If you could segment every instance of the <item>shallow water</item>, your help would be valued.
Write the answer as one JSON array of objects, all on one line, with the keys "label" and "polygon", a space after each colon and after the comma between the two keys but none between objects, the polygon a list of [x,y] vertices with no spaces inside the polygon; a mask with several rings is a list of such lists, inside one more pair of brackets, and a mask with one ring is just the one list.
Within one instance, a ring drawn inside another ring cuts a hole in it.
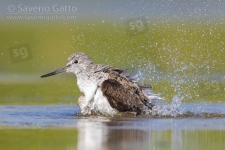
[{"label": "shallow water", "polygon": [[[10,146],[17,144],[17,147],[23,149],[25,145],[31,149],[57,149],[57,143],[61,143],[61,148],[66,149],[161,149],[213,149],[221,150],[225,148],[225,115],[224,104],[214,104],[200,103],[198,104],[182,104],[179,108],[179,113],[183,114],[179,116],[170,115],[168,119],[168,111],[166,116],[154,116],[136,117],[119,115],[115,117],[93,116],[85,116],[79,115],[79,108],[75,105],[70,106],[64,105],[42,106],[0,106],[0,135],[7,138],[0,138],[1,148],[8,149],[14,149]],[[36,140],[36,143],[23,144],[28,140]],[[62,137],[66,139],[66,141],[62,142]],[[17,139],[21,137],[21,141]]]},{"label": "shallow water", "polygon": [[[77,6],[76,20],[10,19],[10,16],[16,17],[24,14],[12,14],[8,11],[12,5],[16,6],[21,3],[23,7],[47,6],[51,7],[58,1],[39,2],[31,2],[20,0],[20,2],[2,2],[0,12],[1,19],[0,30],[1,34],[0,55],[0,149],[8,150],[19,149],[39,149],[43,150],[56,149],[138,149],[156,149],[163,150],[172,149],[225,150],[225,144],[225,80],[224,71],[225,49],[224,45],[225,37],[225,3],[221,1],[214,1],[208,0],[203,2],[194,0],[186,1],[122,1],[118,2],[114,1],[61,1],[57,4],[64,6]],[[64,66],[68,57],[75,51],[81,51],[89,55],[96,64],[105,64],[128,70],[141,82],[153,85],[153,92],[166,99],[166,104],[161,104],[154,108],[151,115],[137,117],[126,114],[120,114],[114,117],[94,116],[84,116],[78,115],[77,100],[81,93],[76,85],[75,75],[63,74],[42,80],[39,76]],[[135,23],[135,28],[129,28],[128,25]],[[138,31],[145,28],[144,32]],[[16,54],[19,48],[20,54]]]}]

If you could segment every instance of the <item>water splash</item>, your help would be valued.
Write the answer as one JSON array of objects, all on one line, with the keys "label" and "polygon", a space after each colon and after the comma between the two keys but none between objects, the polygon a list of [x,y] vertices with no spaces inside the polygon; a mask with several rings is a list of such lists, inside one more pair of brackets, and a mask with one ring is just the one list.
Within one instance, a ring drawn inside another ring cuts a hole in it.
[{"label": "water splash", "polygon": [[[167,101],[163,98],[161,98],[159,94],[155,94],[149,89],[148,89],[143,92],[147,93],[147,94],[151,100],[151,104],[152,102],[154,106],[155,105],[151,111],[147,110],[148,113],[146,114],[153,116],[159,116],[163,117],[168,116],[175,117],[182,114],[182,113],[179,109],[179,108],[184,97],[182,96],[181,95],[180,83],[176,87],[175,85],[175,90],[179,92],[177,94],[173,96],[171,105],[165,102]],[[143,81],[146,77],[146,71],[149,70],[154,70],[154,72],[157,72],[154,66],[150,63],[145,69],[139,69],[136,74],[132,76],[133,79],[139,82],[143,82]]]},{"label": "water splash", "polygon": [[173,100],[172,98],[172,103],[170,104],[162,104],[154,106],[150,113],[150,115],[155,116],[164,117],[168,116],[175,117],[182,115],[182,111],[180,110],[180,106],[183,99],[183,97],[181,97],[180,92],[178,94],[174,95]]},{"label": "water splash", "polygon": [[[216,98],[212,96],[220,96],[220,95],[224,89],[223,82],[223,76],[219,75],[209,77],[201,74],[192,75],[188,75],[184,72],[175,72],[172,74],[168,73],[166,74],[157,70],[155,66],[150,63],[144,67],[146,68],[139,68],[136,73],[133,77],[141,83],[148,82],[154,83],[156,87],[163,85],[165,85],[160,89],[163,93],[155,95],[152,90],[144,91],[150,96],[157,96],[153,102],[155,105],[152,110],[148,112],[147,116],[156,117],[160,117],[164,118],[165,117],[174,118],[179,117],[183,118],[190,117],[201,117],[205,118],[216,117],[223,117],[224,113],[219,112],[216,110],[213,111],[207,108],[210,107],[211,103],[207,101],[209,96]],[[162,100],[159,96],[166,98]],[[174,90],[168,91],[169,88]],[[190,103],[192,107],[189,107],[189,103]],[[161,81],[164,84],[160,84]],[[188,103],[183,103],[185,102],[190,102]],[[173,95],[173,97],[170,96]],[[171,103],[168,102],[171,101]]]}]

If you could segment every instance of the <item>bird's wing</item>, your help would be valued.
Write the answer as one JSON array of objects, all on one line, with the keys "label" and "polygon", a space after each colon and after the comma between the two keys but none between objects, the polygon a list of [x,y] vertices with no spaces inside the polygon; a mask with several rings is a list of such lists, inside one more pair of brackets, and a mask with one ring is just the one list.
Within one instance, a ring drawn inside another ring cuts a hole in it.
[{"label": "bird's wing", "polygon": [[96,74],[96,72],[103,72],[108,73],[112,71],[116,72],[120,74],[124,72],[125,72],[125,70],[117,68],[111,67],[113,66],[104,65],[98,64],[100,65],[95,65],[95,69],[94,69]]},{"label": "bird's wing", "polygon": [[137,115],[140,114],[145,105],[148,106],[143,102],[149,100],[143,95],[142,90],[139,89],[139,87],[130,85],[130,86],[123,85],[120,81],[113,79],[107,79],[109,80],[105,80],[101,85],[101,89],[103,93],[103,94],[108,100],[111,107],[116,109],[121,112],[131,111],[132,112],[137,112]]},{"label": "bird's wing", "polygon": [[152,89],[152,86],[147,84],[141,84],[137,82],[137,84],[140,88],[144,90],[147,89]]},{"label": "bird's wing", "polygon": [[103,65],[96,65],[97,69],[96,67],[95,71],[96,69],[95,73],[98,72],[110,73],[115,72],[119,74],[119,75],[124,77],[131,81],[131,82],[135,82],[138,87],[142,89],[151,89],[152,87],[151,85],[145,84],[141,84],[134,80],[130,74],[128,74],[126,70],[121,69],[112,67],[113,66]]}]

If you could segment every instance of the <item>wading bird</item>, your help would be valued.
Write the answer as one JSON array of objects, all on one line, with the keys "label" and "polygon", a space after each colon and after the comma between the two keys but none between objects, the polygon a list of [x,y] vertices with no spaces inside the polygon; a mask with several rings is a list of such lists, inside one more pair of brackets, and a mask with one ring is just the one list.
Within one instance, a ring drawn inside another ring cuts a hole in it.
[{"label": "wading bird", "polygon": [[152,95],[148,95],[143,90],[151,87],[147,85],[142,85],[135,81],[129,77],[124,75],[124,70],[118,69],[107,65],[95,64],[93,62],[87,55],[81,52],[75,52],[68,58],[67,63],[65,67],[52,72],[41,76],[42,78],[58,74],[64,72],[70,72],[74,73],[77,77],[77,84],[80,90],[83,94],[79,97],[78,102],[80,109],[82,114],[86,115],[94,113],[100,113],[104,115],[113,115],[119,112],[134,112],[139,115],[147,111],[151,110],[153,106],[151,100],[156,97]]}]

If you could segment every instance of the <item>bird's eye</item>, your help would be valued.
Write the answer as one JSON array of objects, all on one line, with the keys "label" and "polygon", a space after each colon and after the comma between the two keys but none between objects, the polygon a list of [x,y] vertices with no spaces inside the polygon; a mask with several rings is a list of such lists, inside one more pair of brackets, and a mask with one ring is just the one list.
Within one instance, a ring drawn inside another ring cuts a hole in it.
[{"label": "bird's eye", "polygon": [[76,60],[72,63],[77,64],[79,62]]}]

